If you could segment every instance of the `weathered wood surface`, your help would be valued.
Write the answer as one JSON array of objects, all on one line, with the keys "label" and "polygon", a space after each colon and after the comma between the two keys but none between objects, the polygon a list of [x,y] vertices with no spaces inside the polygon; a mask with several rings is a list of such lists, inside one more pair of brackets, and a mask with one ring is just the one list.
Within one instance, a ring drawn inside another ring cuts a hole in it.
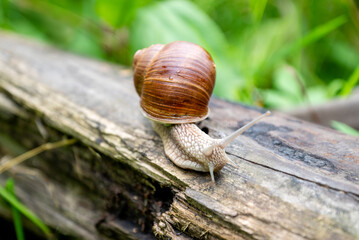
[{"label": "weathered wood surface", "polygon": [[[180,169],[173,165],[164,155],[161,142],[139,110],[138,98],[132,85],[131,71],[125,68],[79,57],[12,35],[0,32],[0,93],[2,92],[0,108],[0,154],[13,155],[46,142],[60,140],[64,135],[78,139],[79,143],[73,146],[47,152],[7,172],[16,180],[16,191],[21,201],[34,211],[50,226],[65,234],[85,239],[153,239],[155,234],[158,238],[188,239],[192,238],[221,239],[359,239],[359,139],[345,135],[329,129],[277,113],[251,128],[226,150],[238,167],[228,164],[216,177],[216,185],[212,186],[209,175]],[[223,136],[259,115],[259,110],[212,98],[210,117],[198,125],[214,137]],[[1,175],[0,180],[3,184],[7,176]],[[6,215],[6,209],[1,208],[0,213]]]}]

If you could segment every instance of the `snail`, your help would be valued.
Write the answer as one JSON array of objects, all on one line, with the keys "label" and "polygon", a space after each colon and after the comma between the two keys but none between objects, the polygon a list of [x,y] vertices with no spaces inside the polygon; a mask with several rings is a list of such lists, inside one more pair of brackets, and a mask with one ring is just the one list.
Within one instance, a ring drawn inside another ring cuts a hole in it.
[{"label": "snail", "polygon": [[209,113],[208,104],[214,87],[216,74],[215,65],[209,53],[200,46],[193,43],[182,41],[177,41],[167,44],[158,44],[139,50],[135,53],[133,62],[134,78],[134,84],[137,92],[140,97],[141,112],[150,120],[155,131],[162,138],[165,154],[174,164],[181,168],[210,173],[212,182],[214,182],[214,172],[221,170],[230,160],[225,151],[225,147],[243,132],[270,113],[269,111],[255,119],[224,139],[213,139],[197,127],[194,123],[205,119]]}]

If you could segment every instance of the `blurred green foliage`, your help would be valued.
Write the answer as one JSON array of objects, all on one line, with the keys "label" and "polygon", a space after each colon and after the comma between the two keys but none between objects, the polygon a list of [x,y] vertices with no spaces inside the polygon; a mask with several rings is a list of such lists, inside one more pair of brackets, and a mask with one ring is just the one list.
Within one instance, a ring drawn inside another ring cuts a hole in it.
[{"label": "blurred green foliage", "polygon": [[165,43],[177,40],[187,40],[201,45],[209,51],[215,60],[217,68],[217,81],[214,94],[219,97],[267,107],[283,109],[306,103],[317,104],[337,96],[345,96],[350,94],[359,81],[359,12],[355,0],[333,0],[329,2],[325,0],[305,1],[283,0],[270,1],[266,0],[184,0],[180,1],[120,0],[0,0],[0,28],[27,35],[73,52],[122,64],[131,65],[132,57],[135,51],[155,43]]}]

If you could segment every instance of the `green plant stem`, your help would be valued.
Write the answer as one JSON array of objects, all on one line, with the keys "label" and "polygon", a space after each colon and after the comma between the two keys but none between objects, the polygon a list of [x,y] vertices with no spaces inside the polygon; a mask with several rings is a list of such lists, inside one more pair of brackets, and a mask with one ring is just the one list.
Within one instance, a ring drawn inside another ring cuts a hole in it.
[{"label": "green plant stem", "polygon": [[15,198],[9,191],[2,187],[0,187],[0,196],[1,196],[15,208],[25,216],[42,230],[49,240],[53,238],[53,236],[49,228],[33,213],[24,205]]},{"label": "green plant stem", "polygon": [[[15,207],[11,206],[11,210],[12,210],[14,224],[17,240],[25,240],[23,228],[21,220],[21,216],[19,211]],[[14,198],[15,199],[17,200],[14,189],[14,180],[11,178],[6,181],[5,188]]]}]

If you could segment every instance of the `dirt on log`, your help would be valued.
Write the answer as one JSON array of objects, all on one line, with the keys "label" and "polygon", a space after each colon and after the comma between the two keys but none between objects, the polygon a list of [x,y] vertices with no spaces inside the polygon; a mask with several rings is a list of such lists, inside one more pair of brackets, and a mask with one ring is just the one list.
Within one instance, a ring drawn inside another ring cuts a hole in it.
[{"label": "dirt on log", "polygon": [[[228,164],[215,176],[216,184],[212,184],[209,175],[177,168],[164,154],[162,142],[152,129],[148,120],[142,116],[139,107],[139,99],[132,84],[132,73],[130,69],[73,55],[3,31],[0,35],[0,157],[3,161],[47,142],[55,142],[65,138],[78,140],[74,145],[47,151],[15,167],[0,175],[0,182],[3,186],[8,177],[14,178],[17,195],[21,202],[34,212],[49,226],[65,235],[80,239],[221,239],[359,239],[359,139],[279,113],[275,113],[254,126],[227,148],[227,152],[234,164]],[[211,113],[208,119],[198,123],[199,127],[215,138],[224,136],[258,116],[263,110],[212,98],[210,105]],[[9,210],[1,205],[0,216],[9,217]]]}]

